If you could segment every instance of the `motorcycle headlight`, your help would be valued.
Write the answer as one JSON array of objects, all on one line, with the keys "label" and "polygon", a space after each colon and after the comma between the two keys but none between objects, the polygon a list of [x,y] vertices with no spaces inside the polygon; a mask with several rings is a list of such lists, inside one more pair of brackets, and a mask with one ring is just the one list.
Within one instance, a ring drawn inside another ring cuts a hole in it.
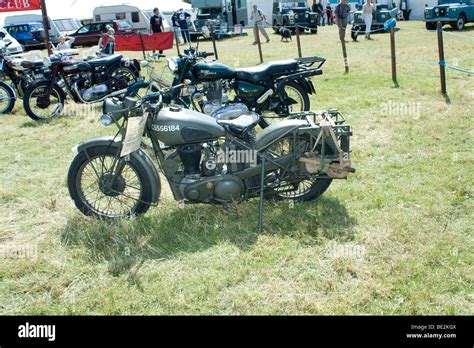
[{"label": "motorcycle headlight", "polygon": [[178,70],[178,63],[176,58],[169,58],[168,61],[168,68],[172,71],[170,72],[176,73]]}]

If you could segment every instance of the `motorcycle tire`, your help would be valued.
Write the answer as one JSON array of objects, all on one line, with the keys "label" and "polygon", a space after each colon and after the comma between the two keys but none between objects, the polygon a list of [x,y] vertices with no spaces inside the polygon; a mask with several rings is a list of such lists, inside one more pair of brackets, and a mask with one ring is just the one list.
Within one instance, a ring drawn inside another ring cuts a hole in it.
[{"label": "motorcycle tire", "polygon": [[[308,94],[305,88],[298,83],[293,81],[286,83],[285,88],[287,87],[292,88],[295,92],[299,94],[301,98],[302,104],[301,110],[297,110],[300,111],[310,111],[310,99]],[[261,117],[259,123],[260,128],[265,128],[271,125],[271,122],[263,117]],[[284,118],[290,115],[279,115],[281,116],[277,118]],[[264,111],[266,110],[261,110]]]},{"label": "motorcycle tire", "polygon": [[[147,212],[151,205],[152,199],[152,179],[147,175],[147,171],[143,164],[134,156],[130,156],[130,160],[126,164],[126,169],[130,168],[132,172],[136,174],[137,178],[135,185],[140,185],[140,188],[133,187],[135,189],[140,189],[140,193],[134,205],[120,212],[113,212],[113,203],[119,203],[115,206],[123,208],[126,200],[130,198],[131,193],[127,190],[127,195],[123,194],[127,188],[131,187],[127,185],[126,179],[122,175],[116,179],[116,189],[112,188],[110,193],[104,192],[100,185],[100,181],[107,175],[111,175],[103,163],[106,163],[106,158],[114,159],[117,154],[117,147],[98,145],[81,152],[75,157],[70,166],[67,180],[69,193],[76,206],[84,215],[105,218],[119,218],[143,214]],[[85,189],[82,187],[84,174],[91,174],[98,182],[88,182]],[[99,202],[102,194],[106,200],[105,212],[100,210],[100,202]],[[96,188],[97,193],[87,193],[91,188]],[[86,194],[90,194],[93,199],[93,203],[87,199]],[[92,172],[88,165],[94,169]],[[100,179],[96,176],[101,175]],[[96,166],[93,165],[95,160]],[[112,201],[116,198],[116,202]]]},{"label": "motorcycle tire", "polygon": [[45,121],[50,119],[61,114],[62,110],[64,109],[65,99],[64,93],[62,89],[57,85],[53,85],[52,92],[50,95],[46,95],[41,96],[36,99],[36,106],[40,109],[45,109],[51,105],[50,97],[54,95],[58,101],[58,107],[52,112],[42,115],[37,111],[34,111],[31,104],[34,99],[33,95],[35,91],[39,90],[40,88],[47,89],[49,85],[49,81],[45,81],[45,82],[37,84],[27,90],[25,95],[23,101],[24,108],[28,116],[32,119],[36,121]]},{"label": "motorcycle tire", "polygon": [[10,113],[13,109],[15,105],[16,99],[15,93],[11,86],[4,82],[5,81],[0,81],[0,114],[3,114]]}]

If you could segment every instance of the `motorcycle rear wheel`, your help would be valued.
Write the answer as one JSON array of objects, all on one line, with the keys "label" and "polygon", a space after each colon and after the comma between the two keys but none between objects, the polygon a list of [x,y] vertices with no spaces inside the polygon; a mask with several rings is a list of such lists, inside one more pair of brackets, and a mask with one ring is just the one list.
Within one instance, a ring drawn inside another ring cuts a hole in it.
[{"label": "motorcycle rear wheel", "polygon": [[[130,156],[130,160],[126,164],[120,175],[116,174],[112,167],[117,154],[117,148],[106,146],[95,146],[79,153],[71,163],[68,174],[68,187],[70,195],[78,209],[85,215],[106,218],[119,218],[147,213],[152,201],[152,190],[151,181],[144,166],[134,156]],[[116,180],[110,189],[106,187],[106,181],[112,179]]]},{"label": "motorcycle rear wheel", "polygon": [[[328,189],[333,180],[328,177],[328,179],[314,178],[303,180],[298,180],[290,182],[283,182],[278,188],[274,189],[274,194],[270,197],[278,201],[287,200],[291,200],[303,202],[311,201],[321,196]],[[294,144],[293,136],[287,136],[271,146],[269,150],[276,156],[283,156],[296,151],[299,153],[303,153],[309,151],[309,140],[304,137],[297,138],[297,144]]]},{"label": "motorcycle rear wheel", "polygon": [[[310,99],[306,90],[299,84],[295,82],[290,82],[285,85],[285,91],[289,98],[293,99],[297,102],[289,107],[290,114],[295,112],[310,111]],[[261,128],[265,128],[269,126],[274,123],[276,123],[289,116],[290,115],[279,115],[273,111],[267,110],[263,110],[262,116],[264,116],[260,118],[259,124]]]}]

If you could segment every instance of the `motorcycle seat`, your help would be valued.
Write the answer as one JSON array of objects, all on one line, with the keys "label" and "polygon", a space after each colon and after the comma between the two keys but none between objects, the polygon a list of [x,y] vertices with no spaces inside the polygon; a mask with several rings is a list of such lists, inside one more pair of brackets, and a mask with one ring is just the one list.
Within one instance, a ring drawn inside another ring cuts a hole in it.
[{"label": "motorcycle seat", "polygon": [[114,55],[110,56],[102,58],[95,58],[88,61],[89,64],[94,67],[101,66],[109,66],[121,61],[123,57],[122,55]]},{"label": "motorcycle seat", "polygon": [[275,61],[258,65],[258,66],[247,68],[236,69],[237,79],[249,82],[256,83],[263,81],[269,80],[275,75],[279,75],[288,74],[294,72],[298,69],[298,63],[295,59],[285,60]]},{"label": "motorcycle seat", "polygon": [[244,114],[236,118],[230,119],[220,119],[216,122],[223,127],[227,132],[237,137],[241,137],[243,135],[249,130],[253,129],[258,123],[260,118],[257,114],[254,113]]}]

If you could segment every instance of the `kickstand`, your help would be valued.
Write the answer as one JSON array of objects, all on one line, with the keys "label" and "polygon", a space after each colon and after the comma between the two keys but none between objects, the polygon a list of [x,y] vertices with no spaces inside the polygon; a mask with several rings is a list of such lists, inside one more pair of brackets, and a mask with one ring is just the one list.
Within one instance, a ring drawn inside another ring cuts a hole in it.
[{"label": "kickstand", "polygon": [[264,188],[265,182],[264,184],[265,172],[265,157],[263,157],[262,161],[261,180],[261,190],[260,194],[259,211],[259,220],[258,224],[259,232],[263,232],[263,218],[264,198]]}]

